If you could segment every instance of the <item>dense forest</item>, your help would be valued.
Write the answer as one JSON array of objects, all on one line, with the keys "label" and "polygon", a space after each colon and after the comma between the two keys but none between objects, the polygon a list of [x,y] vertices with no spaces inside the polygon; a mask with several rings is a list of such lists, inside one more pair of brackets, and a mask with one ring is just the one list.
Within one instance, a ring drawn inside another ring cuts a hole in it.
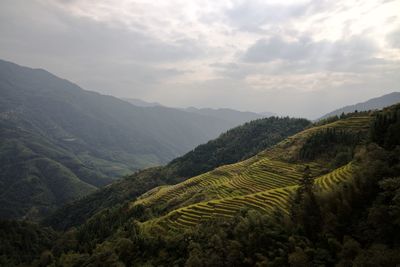
[{"label": "dense forest", "polygon": [[[128,204],[120,204],[103,210],[79,226],[71,228],[67,231],[58,233],[48,228],[28,223],[12,223],[2,222],[1,240],[3,240],[1,250],[1,264],[7,266],[22,264],[29,264],[33,266],[397,266],[400,261],[400,201],[400,150],[399,146],[400,126],[400,104],[374,114],[367,139],[355,147],[351,146],[351,160],[356,167],[354,177],[328,193],[322,194],[315,186],[311,170],[307,165],[302,171],[301,181],[291,201],[289,214],[284,214],[276,210],[272,216],[253,209],[243,209],[231,218],[206,220],[196,226],[178,233],[172,232],[143,231],[142,222],[155,216],[156,210],[150,210],[138,205],[131,209]],[[338,132],[327,131],[317,135],[311,135],[310,142],[316,145],[315,151],[307,147],[308,155],[318,156],[320,152],[318,145],[321,140],[326,140],[341,147],[355,137]],[[33,236],[37,238],[21,239],[21,232],[25,236]]]}]

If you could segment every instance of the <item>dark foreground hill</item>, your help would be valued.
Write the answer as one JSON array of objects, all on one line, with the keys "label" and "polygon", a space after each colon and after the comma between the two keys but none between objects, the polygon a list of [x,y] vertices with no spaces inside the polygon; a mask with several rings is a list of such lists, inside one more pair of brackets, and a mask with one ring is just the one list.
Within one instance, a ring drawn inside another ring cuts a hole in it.
[{"label": "dark foreground hill", "polygon": [[110,182],[114,179],[146,167],[164,164],[236,125],[221,119],[164,107],[137,107],[116,98],[87,91],[68,81],[59,78],[44,70],[28,68],[0,60],[0,218],[36,218],[70,201],[81,197]]}]

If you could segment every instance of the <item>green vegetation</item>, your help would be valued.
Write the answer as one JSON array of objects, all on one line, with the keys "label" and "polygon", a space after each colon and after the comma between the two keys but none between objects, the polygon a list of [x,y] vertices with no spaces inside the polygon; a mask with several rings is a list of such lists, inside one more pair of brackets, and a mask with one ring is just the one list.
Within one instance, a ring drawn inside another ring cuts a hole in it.
[{"label": "green vegetation", "polygon": [[[253,209],[261,212],[265,214],[273,214],[278,211],[284,214],[289,214],[290,208],[290,201],[293,197],[298,187],[297,185],[279,187],[278,182],[275,189],[268,189],[257,187],[257,183],[253,184],[248,184],[243,188],[249,188],[259,193],[247,194],[243,196],[231,197],[226,197],[219,200],[214,200],[202,202],[176,209],[160,219],[155,220],[165,229],[171,228],[177,230],[194,226],[207,219],[219,217],[232,217],[243,209]],[[335,186],[346,182],[350,182],[353,176],[351,164],[349,164],[325,175],[315,178],[315,183],[318,187],[319,191],[326,192],[332,190]],[[299,173],[297,183],[301,183],[301,177]],[[148,224],[155,224],[152,221]],[[187,191],[192,191],[189,187]],[[171,191],[169,194],[173,194]]]},{"label": "green vegetation", "polygon": [[36,224],[24,221],[21,222],[17,221],[6,221],[0,220],[0,266],[11,266],[29,263],[38,258],[43,253],[43,262],[46,255],[52,254],[49,250],[53,247],[54,243],[58,236],[51,228],[43,228]]},{"label": "green vegetation", "polygon": [[311,160],[324,157],[332,158],[332,156],[338,157],[332,162],[334,166],[341,165],[351,160],[352,156],[352,152],[357,144],[360,144],[362,134],[355,132],[351,132],[340,130],[338,131],[334,128],[328,128],[314,134],[308,139],[302,147],[299,154],[300,159],[307,160]]},{"label": "green vegetation", "polygon": [[73,200],[88,194],[96,189],[96,187],[110,182],[112,180],[101,174],[98,170],[86,166],[75,156],[64,149],[55,146],[51,143],[44,140],[38,135],[32,134],[28,132],[19,132],[11,129],[0,123],[1,131],[0,138],[0,218],[22,218],[37,219],[44,215],[49,213],[62,204]]},{"label": "green vegetation", "polygon": [[[337,129],[342,132],[350,135],[350,133],[357,132],[359,140],[367,137],[367,132],[364,125],[370,123],[371,117],[348,118],[348,119],[319,127],[309,129],[293,136],[272,148],[265,151],[247,160],[235,164],[222,166],[212,171],[195,177],[173,186],[164,186],[158,189],[154,189],[140,197],[136,203],[150,205],[156,205],[158,211],[176,208],[197,202],[213,199],[218,199],[245,195],[298,184],[302,176],[302,170],[305,164],[311,167],[311,170],[314,177],[318,176],[329,171],[329,170],[323,167],[330,158],[323,158],[318,161],[303,161],[300,156],[307,144],[322,132],[323,133],[328,129]],[[347,149],[353,150],[354,143],[347,145]],[[332,160],[337,155],[330,155]],[[301,159],[294,163],[293,159],[300,159]],[[339,142],[338,138],[333,141]]]},{"label": "green vegetation", "polygon": [[[344,177],[350,179],[352,178],[339,173],[340,179],[332,178],[337,176],[333,171],[331,175],[321,176],[330,170],[323,167],[325,162],[307,162],[299,161],[299,163],[285,161],[285,159],[298,159],[302,144],[316,133],[332,127],[347,132],[358,132],[367,139],[369,125],[372,117],[368,116],[362,117],[350,117],[330,124],[309,129],[293,136],[273,147],[251,158],[240,163],[222,166],[212,171],[187,180],[174,186],[162,186],[151,190],[129,205],[133,209],[141,208],[143,214],[132,216],[136,219],[147,222],[142,225],[144,229],[157,229],[161,227],[163,232],[173,229],[180,229],[189,227],[209,218],[227,215],[231,216],[243,208],[259,208],[271,214],[278,210],[282,210],[288,213],[288,203],[292,195],[301,179],[305,164],[310,166],[314,177],[320,176],[328,180],[322,184],[334,184]],[[158,179],[157,170],[148,170],[154,179]],[[57,216],[65,221],[66,216]],[[336,171],[341,172],[342,168]],[[150,220],[155,217],[161,217]]]},{"label": "green vegetation", "polygon": [[400,128],[400,105],[396,105],[398,106],[388,108],[378,113],[371,129],[371,139],[378,144],[388,149],[394,149],[400,142],[400,138],[399,134]]}]

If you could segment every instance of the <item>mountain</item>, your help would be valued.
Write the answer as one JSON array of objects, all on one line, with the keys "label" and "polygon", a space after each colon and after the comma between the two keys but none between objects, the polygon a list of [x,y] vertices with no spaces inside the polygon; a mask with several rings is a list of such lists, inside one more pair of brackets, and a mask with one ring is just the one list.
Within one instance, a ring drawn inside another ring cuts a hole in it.
[{"label": "mountain", "polygon": [[319,120],[328,118],[334,116],[339,116],[344,113],[344,114],[349,113],[356,111],[361,111],[376,110],[384,108],[395,104],[400,102],[400,92],[392,92],[392,93],[384,95],[379,97],[373,98],[367,101],[353,105],[346,106],[342,108],[338,109],[326,114],[318,119]]},{"label": "mountain", "polygon": [[[276,114],[269,112],[259,113],[249,112],[245,112],[232,109],[225,108],[215,109],[209,108],[205,108],[187,107],[189,108],[184,108],[178,109],[188,112],[215,118],[228,122],[234,126],[236,126],[248,121],[266,117],[276,116]],[[144,107],[148,107],[163,106],[156,102],[147,102],[140,99],[128,98],[122,98],[122,100],[126,101],[136,106]]]},{"label": "mountain", "polygon": [[[24,222],[0,222],[1,254],[0,265],[59,266],[396,266],[400,260],[399,202],[400,192],[400,120],[399,116],[400,104],[375,112],[357,112],[328,121],[316,123],[251,157],[233,164],[224,165],[174,184],[155,187],[138,197],[127,197],[97,212],[87,220],[66,231],[54,232],[51,228]],[[66,215],[58,220],[70,219]],[[212,148],[209,155],[216,155]]]},{"label": "mountain", "polygon": [[218,217],[231,216],[246,208],[256,208],[270,215],[275,211],[289,212],[288,202],[301,180],[305,166],[309,166],[310,175],[315,178],[315,183],[320,189],[329,191],[334,186],[350,179],[354,170],[354,164],[350,163],[355,146],[367,139],[372,116],[362,114],[327,124],[310,128],[296,134],[272,147],[267,149],[248,159],[234,164],[225,165],[193,177],[177,184],[155,188],[139,197],[136,201],[130,204],[131,208],[137,205],[157,211],[157,216],[147,221],[143,227],[147,227],[165,231],[174,230],[179,231],[187,228],[194,227],[204,219],[210,216]]},{"label": "mountain", "polygon": [[140,107],[152,107],[163,106],[159,103],[155,102],[147,102],[140,99],[134,98],[120,98],[123,100],[130,103],[131,104]]},{"label": "mountain", "polygon": [[153,107],[137,107],[119,99],[84,90],[69,81],[59,78],[44,70],[27,68],[5,61],[0,62],[0,218],[37,218],[70,201],[81,197],[110,182],[114,178],[129,174],[142,168],[166,163],[172,159],[217,136],[237,124],[216,118],[159,106]]},{"label": "mountain", "polygon": [[78,225],[100,210],[131,200],[149,190],[157,186],[181,182],[188,178],[211,170],[221,165],[234,163],[252,156],[265,149],[277,143],[287,137],[302,130],[311,124],[308,120],[303,119],[283,118],[272,117],[270,118],[258,119],[232,129],[223,134],[217,138],[197,147],[183,156],[175,159],[164,167],[150,168],[131,175],[93,193],[82,199],[68,205],[59,210],[46,219],[46,223],[58,229],[66,229]]}]

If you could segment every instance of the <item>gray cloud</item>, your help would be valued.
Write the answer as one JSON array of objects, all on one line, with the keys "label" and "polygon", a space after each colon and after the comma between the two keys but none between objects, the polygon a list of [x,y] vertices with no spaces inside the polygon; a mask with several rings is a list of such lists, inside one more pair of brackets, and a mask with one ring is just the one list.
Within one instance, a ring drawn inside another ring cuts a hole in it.
[{"label": "gray cloud", "polygon": [[[77,83],[87,89],[118,96],[141,98],[173,106],[197,106],[228,107],[246,110],[270,111],[297,116],[315,117],[334,108],[398,89],[400,62],[399,28],[400,20],[396,10],[396,1],[386,2],[354,2],[350,0],[329,1],[313,0],[293,4],[289,1],[284,3],[259,1],[198,0],[188,1],[167,0],[160,4],[149,1],[145,3],[133,0],[99,0],[94,2],[89,0],[1,0],[0,5],[0,58],[33,67],[40,67]],[[371,20],[383,16],[382,20]]]},{"label": "gray cloud", "polygon": [[181,39],[174,43],[166,43],[155,38],[136,31],[99,22],[84,18],[72,17],[54,7],[33,2],[10,1],[10,5],[0,8],[0,30],[2,37],[0,41],[0,50],[3,58],[23,63],[28,61],[30,66],[43,68],[74,81],[88,89],[118,95],[141,94],[153,86],[158,85],[162,80],[170,77],[182,75],[185,71],[170,67],[163,67],[157,66],[158,63],[173,62],[200,57],[203,53],[196,43],[188,39]]},{"label": "gray cloud", "polygon": [[[188,40],[182,40],[172,44],[166,43],[150,36],[124,28],[114,26],[84,18],[72,18],[54,8],[37,8],[34,6],[31,8],[24,6],[22,11],[26,16],[17,15],[16,12],[21,13],[21,9],[17,10],[13,9],[14,14],[2,9],[1,16],[3,20],[11,23],[2,23],[0,27],[2,35],[2,40],[11,41],[16,45],[12,48],[21,52],[43,54],[47,56],[74,56],[92,58],[96,56],[118,58],[134,61],[157,62],[174,61],[197,57],[202,55],[202,51],[195,43]],[[36,17],[51,18],[46,21],[37,20]],[[13,20],[16,16],[19,20]],[[24,37],[22,41],[21,36]],[[48,27],[48,29],[42,27]]]},{"label": "gray cloud", "polygon": [[248,49],[244,55],[244,60],[248,62],[258,63],[261,62],[267,62],[279,59],[293,61],[308,58],[315,49],[316,44],[310,40],[306,38],[299,40],[295,42],[286,42],[280,36],[275,36],[267,40],[265,39],[260,39],[253,45]]},{"label": "gray cloud", "polygon": [[267,63],[273,61],[280,60],[289,62],[291,64],[281,64],[282,71],[286,71],[291,72],[296,71],[305,72],[315,71],[319,69],[335,71],[360,72],[364,71],[372,66],[379,66],[384,65],[388,62],[382,59],[378,59],[374,56],[379,50],[374,41],[360,36],[355,36],[346,40],[339,40],[334,42],[326,41],[319,41],[315,42],[306,37],[300,38],[295,41],[286,41],[278,36],[267,39],[260,39],[250,47],[244,54],[242,58],[244,62],[255,63]]},{"label": "gray cloud", "polygon": [[400,49],[400,28],[390,33],[386,36],[386,39],[390,45],[394,48],[396,48]]},{"label": "gray cloud", "polygon": [[306,14],[309,7],[310,7],[309,3],[305,3],[292,5],[266,4],[265,2],[251,1],[244,1],[237,5],[231,8],[226,11],[226,15],[233,26],[241,30],[247,31],[262,32],[266,31],[259,27],[267,23],[277,24],[278,23],[289,19],[298,17],[302,16]]}]

